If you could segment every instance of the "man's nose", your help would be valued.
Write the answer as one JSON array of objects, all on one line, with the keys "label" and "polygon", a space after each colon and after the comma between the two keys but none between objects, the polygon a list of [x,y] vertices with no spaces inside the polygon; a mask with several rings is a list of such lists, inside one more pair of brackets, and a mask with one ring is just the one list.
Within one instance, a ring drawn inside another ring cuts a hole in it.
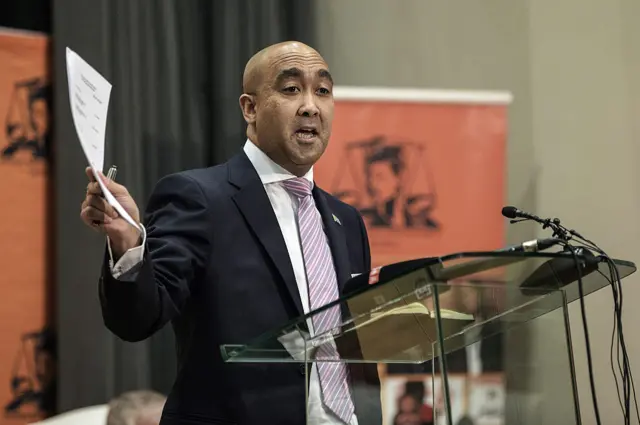
[{"label": "man's nose", "polygon": [[314,95],[310,93],[306,93],[303,98],[303,102],[299,110],[299,114],[302,116],[306,116],[308,117],[315,116],[319,114],[319,109],[316,103],[316,99]]}]

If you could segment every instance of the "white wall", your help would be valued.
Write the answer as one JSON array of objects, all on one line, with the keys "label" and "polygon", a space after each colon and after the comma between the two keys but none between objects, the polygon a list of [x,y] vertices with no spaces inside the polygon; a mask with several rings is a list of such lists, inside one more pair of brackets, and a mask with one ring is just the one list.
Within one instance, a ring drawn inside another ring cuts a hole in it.
[{"label": "white wall", "polygon": [[[632,0],[615,0],[604,2],[596,0],[566,0],[562,2],[530,2],[530,30],[533,144],[537,163],[545,164],[538,180],[538,210],[542,216],[559,216],[597,243],[612,255],[636,261],[640,252],[639,238],[640,230],[636,163],[640,157],[638,153],[637,122],[640,116],[632,114],[633,105],[638,102],[638,93],[631,87],[640,74],[632,75],[633,63],[631,40],[640,35],[626,19],[638,14],[637,2]],[[609,356],[613,307],[611,291],[607,289],[587,297],[586,304],[599,404],[604,423],[621,423],[616,390],[609,364]],[[570,307],[580,401],[584,424],[594,423],[579,305],[575,302]],[[624,283],[626,336],[632,364],[640,369],[640,338],[633,332],[640,315],[633,304],[640,294],[637,277],[633,277]],[[534,341],[541,347],[545,338],[541,329]]]},{"label": "white wall", "polygon": [[[560,216],[564,223],[584,233],[614,256],[636,261],[640,258],[640,203],[636,162],[640,159],[640,48],[640,3],[636,0],[594,0],[532,1],[488,0],[483,2],[419,0],[318,0],[317,5],[320,36],[319,50],[325,56],[339,84],[431,88],[510,90],[516,99],[510,111],[507,202],[536,212],[541,216]],[[600,408],[604,423],[620,423],[621,417],[609,364],[609,347],[612,323],[611,291],[605,289],[586,298]],[[594,424],[589,390],[578,302],[570,310],[583,424]],[[632,364],[640,370],[640,338],[633,334],[640,312],[633,304],[640,295],[637,276],[625,281],[625,318],[627,343]],[[520,335],[527,343],[514,340],[510,349],[532,360],[536,355],[553,364],[545,331],[549,323],[539,322]],[[532,391],[544,382],[550,400],[562,385],[548,385],[562,373],[562,361],[530,376],[518,384]],[[508,229],[511,242],[542,232],[532,225]],[[545,424],[566,424],[557,411],[538,418]],[[556,393],[559,403],[564,394]]]}]

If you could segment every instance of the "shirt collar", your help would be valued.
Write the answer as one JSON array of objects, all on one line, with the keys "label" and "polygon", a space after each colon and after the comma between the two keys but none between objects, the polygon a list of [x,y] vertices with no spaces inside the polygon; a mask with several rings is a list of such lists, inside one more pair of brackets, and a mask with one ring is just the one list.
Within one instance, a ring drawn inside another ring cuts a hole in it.
[{"label": "shirt collar", "polygon": [[[244,146],[244,151],[256,170],[263,184],[275,183],[297,177],[277,164],[272,160],[250,140],[247,140]],[[313,184],[313,166],[303,177],[308,180]]]}]

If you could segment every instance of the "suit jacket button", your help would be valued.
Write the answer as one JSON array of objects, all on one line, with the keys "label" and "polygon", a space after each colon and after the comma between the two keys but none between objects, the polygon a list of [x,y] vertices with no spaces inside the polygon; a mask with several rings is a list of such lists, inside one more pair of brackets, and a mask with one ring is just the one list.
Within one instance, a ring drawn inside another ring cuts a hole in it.
[{"label": "suit jacket button", "polygon": [[306,366],[304,363],[299,366],[299,370],[302,376],[306,375]]}]

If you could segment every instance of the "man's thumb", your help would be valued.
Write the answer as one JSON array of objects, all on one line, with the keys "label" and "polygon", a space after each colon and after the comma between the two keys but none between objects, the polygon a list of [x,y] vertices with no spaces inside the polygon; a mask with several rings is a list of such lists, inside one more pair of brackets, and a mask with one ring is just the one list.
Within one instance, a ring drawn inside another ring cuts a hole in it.
[{"label": "man's thumb", "polygon": [[117,196],[127,195],[128,193],[127,189],[123,186],[108,178],[100,171],[100,177],[103,183],[112,195]]}]

